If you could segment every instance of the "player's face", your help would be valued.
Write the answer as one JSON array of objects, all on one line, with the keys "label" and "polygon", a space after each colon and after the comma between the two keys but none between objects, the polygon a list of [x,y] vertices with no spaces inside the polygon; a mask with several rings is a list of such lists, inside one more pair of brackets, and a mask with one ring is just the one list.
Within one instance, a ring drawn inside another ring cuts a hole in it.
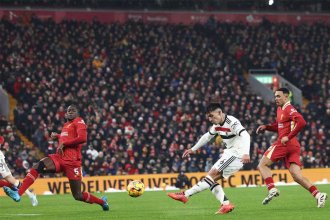
[{"label": "player's face", "polygon": [[209,121],[213,124],[221,124],[223,120],[222,113],[223,112],[219,109],[218,109],[216,110],[215,110],[211,112],[209,112],[207,116],[208,116]]},{"label": "player's face", "polygon": [[288,100],[288,95],[283,93],[282,91],[276,91],[275,94],[275,102],[277,106],[283,106]]},{"label": "player's face", "polygon": [[67,114],[66,112],[67,118],[68,120],[72,120],[76,118],[78,115],[77,109],[75,107],[69,106],[67,110]]}]

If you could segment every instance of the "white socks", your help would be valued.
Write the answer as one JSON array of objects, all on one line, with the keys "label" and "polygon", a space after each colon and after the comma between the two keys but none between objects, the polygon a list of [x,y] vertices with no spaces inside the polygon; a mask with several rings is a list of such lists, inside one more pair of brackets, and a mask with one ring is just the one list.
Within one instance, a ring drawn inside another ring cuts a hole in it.
[{"label": "white socks", "polygon": [[26,195],[30,198],[34,196],[34,195],[28,188],[25,192]]},{"label": "white socks", "polygon": [[210,176],[206,176],[203,180],[200,181],[195,185],[191,188],[187,190],[184,192],[186,197],[189,197],[195,194],[203,191],[209,188],[211,190],[212,194],[214,194],[217,200],[219,200],[221,204],[225,205],[229,204],[229,201],[225,195],[225,194],[221,186],[216,182]]},{"label": "white socks", "polygon": [[191,188],[187,190],[184,192],[186,197],[189,197],[195,194],[203,191],[209,188],[211,186],[205,181],[205,177],[204,179],[200,181],[195,185]]},{"label": "white socks", "polygon": [[230,204],[229,203],[229,201],[226,197],[222,187],[217,183],[215,183],[215,185],[211,191],[215,196],[217,200],[219,200],[221,204],[226,205]]}]

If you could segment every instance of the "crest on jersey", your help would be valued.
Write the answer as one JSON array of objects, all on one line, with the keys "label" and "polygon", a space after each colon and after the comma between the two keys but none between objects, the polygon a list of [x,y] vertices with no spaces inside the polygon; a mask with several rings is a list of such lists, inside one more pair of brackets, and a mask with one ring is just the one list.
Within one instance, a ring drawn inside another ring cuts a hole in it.
[{"label": "crest on jersey", "polygon": [[297,110],[292,108],[290,114],[291,115],[296,112],[297,112]]}]

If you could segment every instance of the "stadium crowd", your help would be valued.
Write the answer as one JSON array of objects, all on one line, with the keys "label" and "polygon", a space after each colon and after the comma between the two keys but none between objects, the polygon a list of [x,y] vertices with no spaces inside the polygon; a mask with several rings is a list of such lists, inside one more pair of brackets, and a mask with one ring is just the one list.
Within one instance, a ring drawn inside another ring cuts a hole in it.
[{"label": "stadium crowd", "polygon": [[[306,98],[310,100],[306,108],[299,108],[309,124],[300,135],[304,167],[329,167],[330,139],[329,63],[330,59],[329,34],[329,27],[321,24],[292,26],[287,24],[272,24],[267,21],[255,26],[233,23],[234,24],[216,23],[190,26],[132,22],[121,24],[103,24],[96,21],[90,23],[74,21],[64,21],[58,24],[51,20],[41,21],[34,17],[29,21],[15,24],[3,19],[0,23],[0,51],[1,74],[0,82],[6,82],[4,87],[20,101],[15,111],[15,125],[25,134],[46,154],[55,152],[58,143],[49,140],[50,131],[59,131],[65,120],[65,107],[73,101],[77,103],[81,115],[88,125],[88,143],[83,151],[84,175],[107,175],[145,173],[192,172],[207,171],[219,157],[219,148],[212,143],[199,151],[190,161],[180,159],[184,148],[191,147],[210,126],[205,115],[205,108],[211,94],[219,96],[224,112],[237,117],[247,129],[252,138],[251,148],[252,162],[244,169],[256,169],[259,159],[275,137],[272,133],[257,137],[254,132],[259,124],[272,122],[275,118],[275,103],[264,103],[262,99],[251,92],[242,73],[250,68],[277,68],[281,74],[302,89]],[[275,168],[282,168],[283,164],[275,164]],[[15,154],[15,149],[9,148],[9,152]]]},{"label": "stadium crowd", "polygon": [[238,0],[179,0],[175,1],[171,0],[64,0],[6,0],[1,0],[0,6],[11,7],[48,8],[80,8],[84,9],[87,8],[100,9],[149,10],[179,10],[202,11],[266,11],[295,12],[299,11],[306,12],[326,12],[330,10],[330,1],[312,0],[299,0],[298,2],[290,0],[275,0],[272,5],[268,4],[268,1]]}]

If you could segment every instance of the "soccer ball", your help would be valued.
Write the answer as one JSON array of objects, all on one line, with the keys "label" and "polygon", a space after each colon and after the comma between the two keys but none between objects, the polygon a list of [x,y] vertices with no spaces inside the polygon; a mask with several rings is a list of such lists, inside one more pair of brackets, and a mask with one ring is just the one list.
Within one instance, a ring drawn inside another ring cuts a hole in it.
[{"label": "soccer ball", "polygon": [[142,182],[139,180],[135,180],[133,181],[132,181],[128,184],[127,189],[128,195],[132,197],[137,197],[141,196],[144,192],[145,188],[143,182]]}]

